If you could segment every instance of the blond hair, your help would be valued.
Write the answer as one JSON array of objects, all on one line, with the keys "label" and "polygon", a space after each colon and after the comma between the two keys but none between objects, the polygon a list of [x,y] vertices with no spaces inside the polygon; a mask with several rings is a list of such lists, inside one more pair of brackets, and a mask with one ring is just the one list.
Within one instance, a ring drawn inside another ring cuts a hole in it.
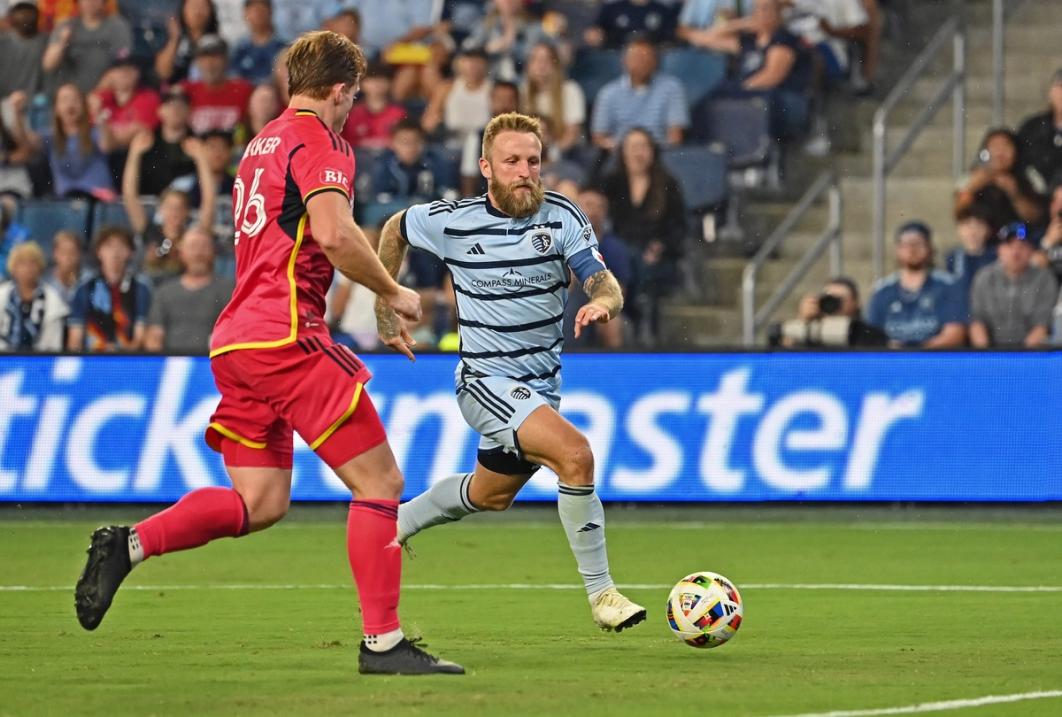
[{"label": "blond hair", "polygon": [[490,153],[495,139],[503,132],[509,131],[534,134],[541,144],[543,140],[542,126],[539,119],[517,112],[511,112],[496,116],[488,123],[484,131],[481,150],[482,157],[490,161]]},{"label": "blond hair", "polygon": [[366,73],[367,61],[361,48],[346,37],[331,31],[315,31],[304,34],[288,48],[285,59],[288,71],[288,96],[304,95],[317,100],[326,99],[335,84],[354,84]]},{"label": "blond hair", "polygon": [[36,262],[42,272],[47,267],[47,261],[43,252],[39,244],[34,241],[27,241],[15,245],[10,251],[8,256],[6,268],[9,275],[13,273],[15,264],[26,259]]}]

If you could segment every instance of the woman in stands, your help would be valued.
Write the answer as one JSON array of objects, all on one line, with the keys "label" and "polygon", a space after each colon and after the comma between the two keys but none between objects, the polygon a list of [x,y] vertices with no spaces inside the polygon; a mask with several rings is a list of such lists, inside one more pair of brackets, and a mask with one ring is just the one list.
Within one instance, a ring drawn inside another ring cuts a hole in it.
[{"label": "woman in stands", "polygon": [[1036,188],[1033,183],[1044,184],[1037,174],[1032,175],[1019,162],[1017,135],[1007,128],[993,128],[987,132],[979,150],[977,162],[956,198],[956,213],[976,203],[990,210],[993,226],[1004,226],[1017,221],[1035,224],[1042,220],[1044,212],[1043,200],[1040,194],[1045,190],[1043,186]]},{"label": "woman in stands", "polygon": [[[58,88],[54,104],[51,130],[39,135],[28,129],[24,130],[31,145],[47,154],[55,195],[67,198],[91,198],[109,201],[117,197],[106,155],[117,147],[106,122],[92,127],[85,95],[73,83],[67,83]],[[18,121],[23,128],[27,127],[23,108]]]},{"label": "woman in stands", "polygon": [[63,347],[64,320],[68,312],[67,305],[56,290],[41,280],[46,266],[45,256],[39,245],[31,240],[17,245],[12,248],[7,260],[7,270],[11,279],[0,284],[0,350],[13,351],[61,351]]},{"label": "woman in stands", "polygon": [[555,149],[565,155],[581,142],[586,115],[586,105],[585,98],[577,83],[566,76],[559,52],[553,44],[541,41],[533,47],[529,53],[524,81],[521,87],[521,112],[544,119],[553,140],[551,149]]},{"label": "woman in stands", "polygon": [[649,132],[635,127],[623,137],[618,167],[603,179],[602,190],[608,200],[614,230],[632,251],[633,261],[629,308],[637,328],[637,337],[640,342],[651,345],[659,338],[660,320],[660,299],[669,294],[678,277],[678,262],[682,255],[686,226],[683,196],[677,181],[667,172],[659,158],[659,151]]},{"label": "woman in stands", "polygon": [[171,84],[190,78],[197,43],[206,35],[216,35],[219,31],[218,13],[213,0],[181,0],[180,8],[175,18],[171,18],[168,28],[169,34],[167,43],[155,58],[155,69],[160,79]]}]

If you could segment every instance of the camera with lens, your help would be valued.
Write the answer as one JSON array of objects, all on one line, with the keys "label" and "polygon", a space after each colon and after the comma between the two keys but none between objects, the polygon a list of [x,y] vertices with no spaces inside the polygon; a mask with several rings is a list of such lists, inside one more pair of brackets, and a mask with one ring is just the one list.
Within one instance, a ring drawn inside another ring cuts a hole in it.
[{"label": "camera with lens", "polygon": [[820,315],[825,316],[835,316],[840,313],[843,305],[842,299],[836,296],[826,293],[824,293],[817,297],[817,303]]}]

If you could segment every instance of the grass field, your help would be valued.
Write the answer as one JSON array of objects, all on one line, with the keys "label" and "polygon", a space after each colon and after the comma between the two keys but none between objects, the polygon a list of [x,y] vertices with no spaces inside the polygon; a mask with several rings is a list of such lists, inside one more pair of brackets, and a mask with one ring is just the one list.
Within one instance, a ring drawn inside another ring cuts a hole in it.
[{"label": "grass field", "polygon": [[[399,678],[361,677],[355,672],[360,623],[345,557],[342,512],[328,507],[303,513],[265,533],[147,562],[131,575],[100,629],[84,633],[74,619],[72,585],[81,567],[88,534],[105,514],[0,511],[0,714],[5,715],[464,715],[792,715],[804,713],[900,714],[879,709],[950,700],[1062,690],[1062,522],[1057,511],[910,514],[904,511],[700,509],[679,511],[609,510],[608,538],[615,578],[651,610],[647,623],[617,636],[596,631],[559,523],[552,513],[535,509],[438,528],[415,539],[416,558],[405,564],[402,612],[407,633],[423,634],[431,649],[468,667],[465,677]],[[743,590],[745,621],[733,642],[715,651],[694,650],[673,639],[662,614],[669,584],[694,570],[713,570],[729,576]],[[1062,696],[954,710],[965,717],[1061,715]],[[886,589],[882,586],[984,586],[985,590]],[[126,520],[142,514],[122,507],[106,516]]]}]

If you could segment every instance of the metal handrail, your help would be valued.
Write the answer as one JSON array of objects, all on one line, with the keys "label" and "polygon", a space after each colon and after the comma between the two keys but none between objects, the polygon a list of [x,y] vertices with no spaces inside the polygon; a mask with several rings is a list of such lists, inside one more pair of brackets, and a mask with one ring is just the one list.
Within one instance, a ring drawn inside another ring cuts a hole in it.
[{"label": "metal handrail", "polygon": [[1011,0],[1007,2],[1003,0],[993,0],[992,17],[993,75],[994,79],[993,98],[993,126],[1004,126],[1005,86],[1005,26],[1008,15],[1013,13],[1025,0]]},{"label": "metal handrail", "polygon": [[[962,175],[965,158],[966,29],[960,16],[953,16],[943,24],[876,111],[873,120],[873,251],[872,266],[875,280],[884,275],[885,239],[886,183],[889,175],[924,129],[951,95],[953,102],[953,174],[956,181]],[[898,102],[908,94],[914,84],[925,76],[931,63],[950,39],[953,47],[953,68],[932,98],[922,109],[891,153],[887,149],[888,116]]]},{"label": "metal handrail", "polygon": [[[837,277],[843,270],[842,230],[843,202],[838,179],[835,173],[828,171],[821,174],[780,224],[764,242],[743,270],[742,285],[743,338],[744,346],[750,347],[754,344],[756,334],[766,323],[786,298],[826,249],[830,248],[830,272]],[[825,194],[829,199],[829,217],[826,227],[815,242],[794,266],[759,310],[755,306],[758,275],[763,266],[812,207]]]}]

